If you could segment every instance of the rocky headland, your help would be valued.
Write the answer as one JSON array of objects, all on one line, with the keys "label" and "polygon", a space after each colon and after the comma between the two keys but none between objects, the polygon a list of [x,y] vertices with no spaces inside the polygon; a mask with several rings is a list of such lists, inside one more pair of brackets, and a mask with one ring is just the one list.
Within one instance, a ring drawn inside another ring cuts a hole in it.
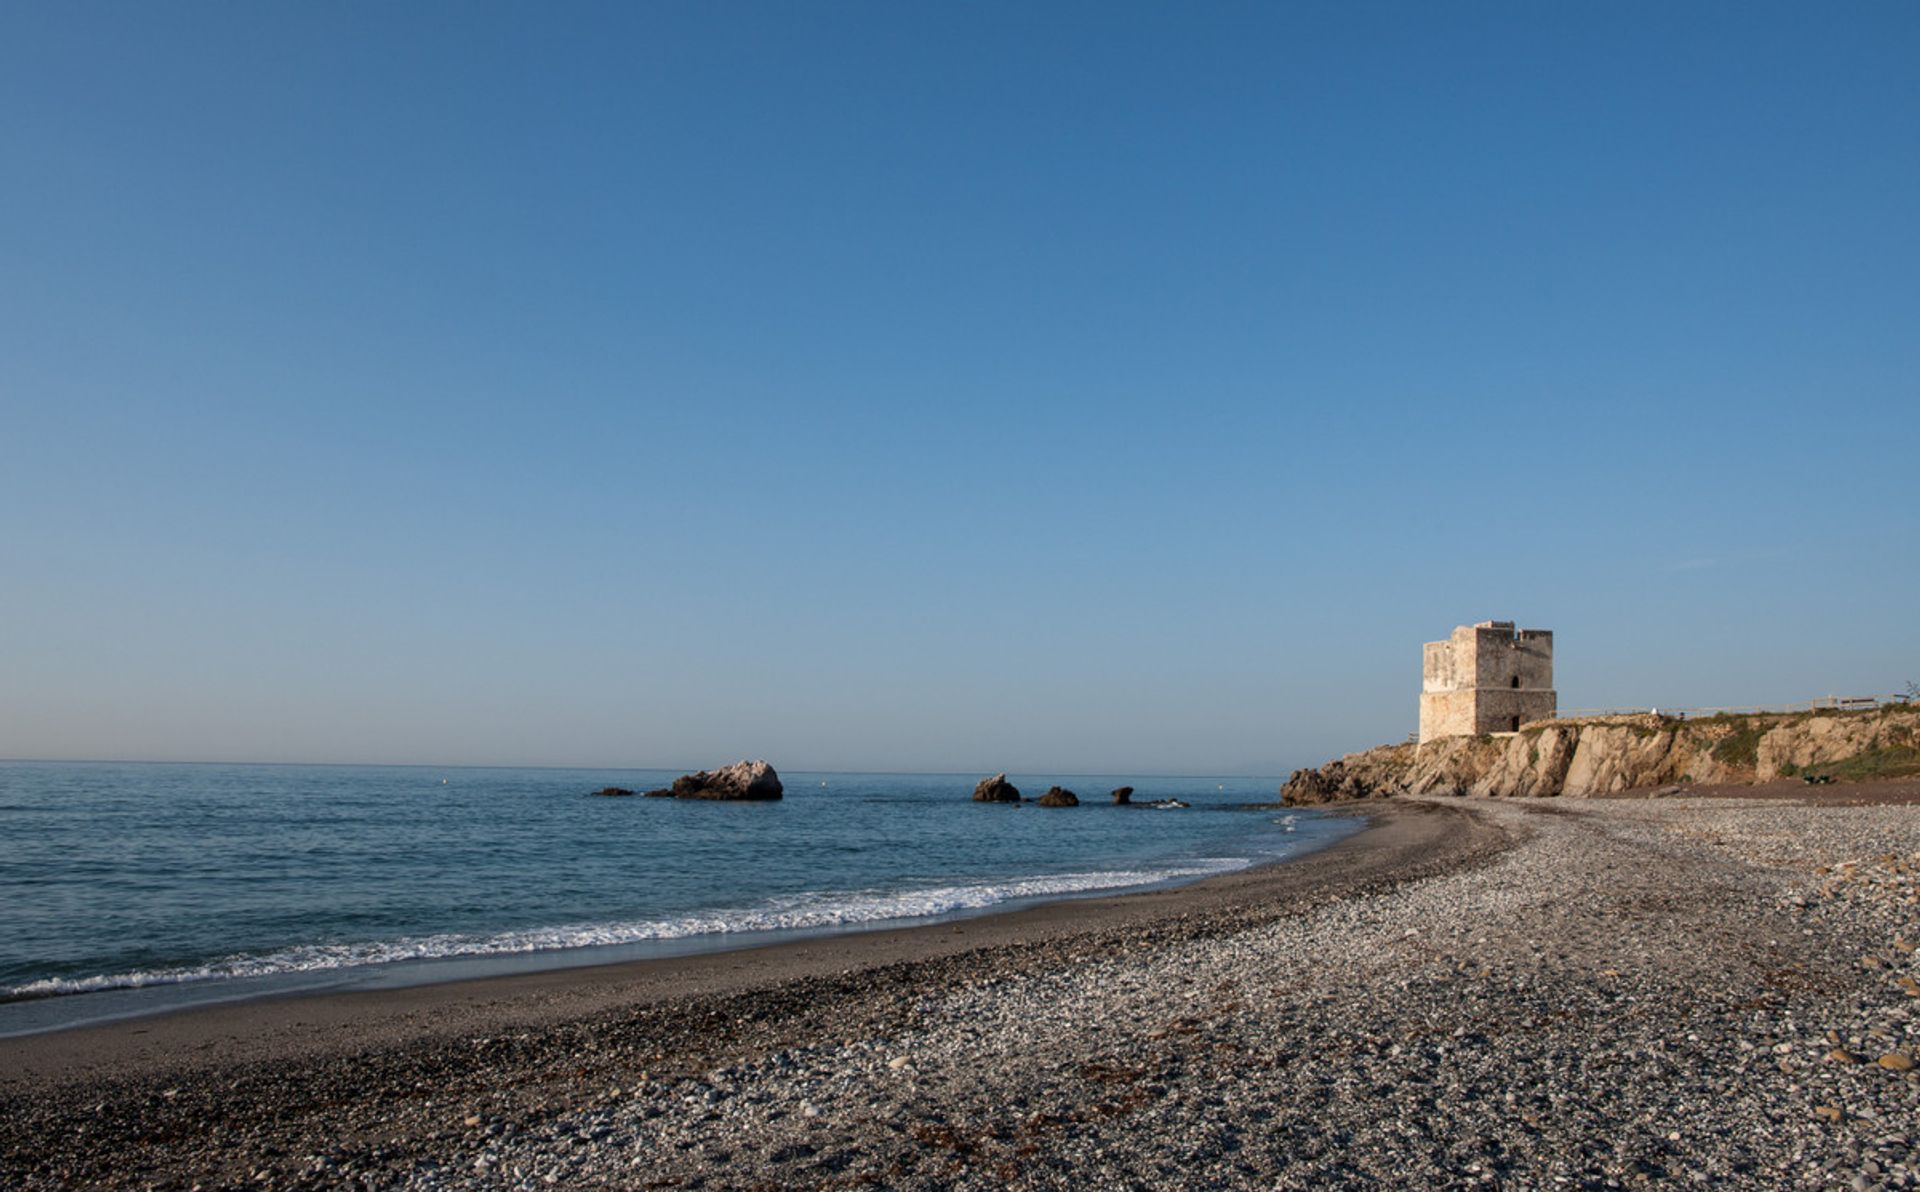
[{"label": "rocky headland", "polygon": [[1533,722],[1512,733],[1466,736],[1378,747],[1293,773],[1281,790],[1282,802],[1293,806],[1424,793],[1505,797],[1600,795],[1650,787],[1758,783],[1793,777],[1863,781],[1920,774],[1920,706],[1892,705],[1870,710],[1715,716],[1692,720],[1651,714]]}]

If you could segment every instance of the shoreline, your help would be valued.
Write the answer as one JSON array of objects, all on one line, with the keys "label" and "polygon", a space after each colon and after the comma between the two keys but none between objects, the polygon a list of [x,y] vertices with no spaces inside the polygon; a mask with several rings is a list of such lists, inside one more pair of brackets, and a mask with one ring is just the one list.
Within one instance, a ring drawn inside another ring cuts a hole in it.
[{"label": "shoreline", "polygon": [[[461,952],[233,977],[194,978],[0,997],[0,1041],[233,1007],[251,1002],[386,993],[433,985],[466,985],[566,971],[616,970],[631,965],[669,964],[694,957],[760,952],[863,934],[941,929],[1038,909],[1054,903],[1083,903],[1177,890],[1268,867],[1289,865],[1335,845],[1366,826],[1340,826],[1340,821],[1366,818],[1334,808],[1306,813],[1330,826],[1300,837],[1301,846],[1276,856],[1257,857],[1211,872],[1179,873],[1130,884],[1098,885],[1040,893],[1016,893],[988,905],[803,926],[720,930],[691,935],[667,935],[624,942],[516,950]],[[1294,812],[1279,805],[1245,804],[1231,810]]]},{"label": "shoreline", "polygon": [[[1148,888],[1303,852],[1340,833],[1340,820],[1305,817],[1294,827],[1240,822],[1274,791],[1271,782],[1185,778],[1144,789],[1143,799],[1184,798],[1194,810],[1171,817],[1092,800],[1066,821],[1048,812],[1013,815],[966,802],[966,790],[948,776],[797,775],[786,799],[747,809],[711,802],[607,800],[583,792],[579,774],[528,770],[520,778],[487,769],[449,786],[429,770],[404,779],[351,766],[335,777],[312,767],[174,767],[174,774],[88,763],[64,778],[37,766],[10,776],[0,813],[21,837],[8,872],[22,877],[0,973],[0,1035],[22,1034],[209,1001],[422,982],[761,944],[793,937],[960,917],[1050,898]],[[602,775],[617,786],[660,785],[661,776]]]},{"label": "shoreline", "polygon": [[1180,884],[1066,898],[939,921],[858,929],[728,948],[367,988],[269,992],[0,1037],[0,1097],[50,1078],[63,1085],[107,1072],[117,1077],[167,1070],[221,1042],[224,1063],[259,1053],[279,1060],[401,1045],[453,1033],[549,1025],[576,1017],[682,999],[730,995],[754,986],[831,977],[849,969],[943,960],[966,952],[1041,942],[1067,935],[1219,910],[1326,882],[1333,868],[1354,864],[1371,877],[1385,853],[1399,866],[1404,845],[1390,825],[1406,818],[1378,805],[1317,809],[1369,821],[1359,830],[1314,851]]}]

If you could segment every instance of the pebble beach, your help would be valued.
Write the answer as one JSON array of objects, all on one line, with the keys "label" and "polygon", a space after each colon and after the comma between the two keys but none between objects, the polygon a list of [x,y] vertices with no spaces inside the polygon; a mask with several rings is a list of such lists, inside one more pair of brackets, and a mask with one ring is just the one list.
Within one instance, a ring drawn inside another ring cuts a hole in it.
[{"label": "pebble beach", "polygon": [[1837,787],[1800,799],[1392,800],[1354,808],[1371,826],[1321,854],[1180,889],[1057,904],[961,924],[880,932],[753,952],[351,996],[277,1000],[0,1041],[0,1185],[12,1187],[1116,1187],[1659,1187],[1910,1188],[1920,1176],[1920,811],[1911,791],[1866,803]]}]

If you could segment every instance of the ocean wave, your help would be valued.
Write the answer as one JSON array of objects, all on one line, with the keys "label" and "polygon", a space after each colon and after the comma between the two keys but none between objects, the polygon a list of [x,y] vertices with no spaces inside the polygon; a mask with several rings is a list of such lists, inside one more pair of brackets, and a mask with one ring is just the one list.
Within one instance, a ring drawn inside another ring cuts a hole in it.
[{"label": "ocean wave", "polygon": [[798,894],[768,899],[751,907],[643,921],[577,924],[484,934],[450,933],[357,943],[300,945],[258,954],[236,954],[200,965],[72,978],[47,978],[8,988],[0,1000],[16,1000],[79,993],[316,972],[410,961],[495,956],[622,945],[757,932],[816,931],[963,913],[1017,900],[1066,896],[1204,877],[1243,868],[1253,862],[1247,858],[1211,858],[1149,869],[1058,874],[903,890],[870,890]]}]

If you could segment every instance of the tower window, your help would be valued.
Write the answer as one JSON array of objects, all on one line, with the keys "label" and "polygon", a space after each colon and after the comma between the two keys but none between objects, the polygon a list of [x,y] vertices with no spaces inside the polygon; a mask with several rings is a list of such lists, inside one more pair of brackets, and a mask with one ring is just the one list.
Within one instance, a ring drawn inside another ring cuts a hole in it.
[{"label": "tower window", "polygon": [[1521,684],[1520,677],[1516,675],[1511,680],[1511,687],[1515,689],[1519,688]]}]

